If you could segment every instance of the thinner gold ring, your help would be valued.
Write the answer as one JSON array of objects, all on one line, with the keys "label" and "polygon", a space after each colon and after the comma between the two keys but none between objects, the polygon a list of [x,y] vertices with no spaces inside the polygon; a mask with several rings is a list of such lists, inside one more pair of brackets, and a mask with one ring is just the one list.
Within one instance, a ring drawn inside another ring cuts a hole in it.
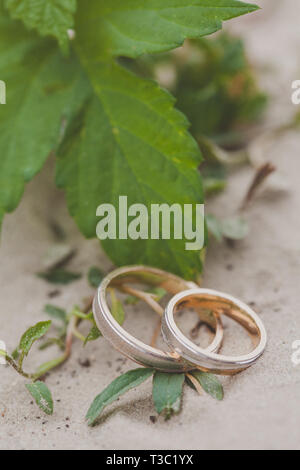
[{"label": "thinner gold ring", "polygon": [[[181,356],[187,363],[204,371],[224,375],[233,375],[253,365],[261,356],[266,348],[267,340],[267,334],[264,325],[256,313],[246,304],[230,295],[209,289],[195,288],[176,294],[170,301],[165,310],[162,322],[162,333],[165,340],[173,352]],[[239,356],[225,356],[202,348],[196,345],[185,336],[178,327],[174,318],[174,314],[184,308],[190,308],[198,310],[200,307],[210,309],[230,317],[243,326],[249,333],[255,344],[254,350],[247,354]]]}]

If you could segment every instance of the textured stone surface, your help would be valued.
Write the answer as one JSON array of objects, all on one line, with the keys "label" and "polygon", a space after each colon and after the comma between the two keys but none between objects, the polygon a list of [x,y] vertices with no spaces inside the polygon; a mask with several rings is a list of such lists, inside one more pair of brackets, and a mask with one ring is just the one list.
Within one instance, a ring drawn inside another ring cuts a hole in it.
[{"label": "textured stone surface", "polygon": [[[7,449],[229,449],[279,449],[300,448],[300,366],[296,367],[291,364],[292,342],[300,338],[299,293],[299,243],[300,221],[299,215],[300,185],[299,134],[294,132],[281,137],[266,152],[265,158],[275,163],[289,190],[283,195],[265,191],[247,211],[251,229],[250,237],[233,249],[223,245],[211,245],[207,259],[204,285],[228,292],[248,302],[253,302],[269,333],[269,344],[263,359],[255,366],[236,377],[223,379],[226,399],[219,403],[207,396],[199,397],[190,389],[185,389],[183,411],[168,423],[159,418],[155,425],[149,417],[154,414],[151,399],[151,380],[129,393],[107,409],[99,426],[89,430],[84,421],[84,415],[93,397],[120,372],[135,366],[129,361],[125,361],[102,339],[83,348],[76,342],[71,360],[46,380],[54,395],[55,411],[53,417],[46,417],[32,404],[23,380],[10,369],[0,366],[0,449]],[[65,215],[64,199],[51,182],[52,163],[29,187],[19,209],[5,219],[0,250],[0,339],[5,340],[9,349],[13,348],[24,329],[43,317],[42,311],[52,287],[35,277],[45,252],[54,240],[48,222],[54,219],[61,220],[67,228],[69,241],[79,252],[71,263],[72,269],[86,272],[91,265],[98,264],[107,270],[111,267],[99,249],[97,241],[84,241],[69,217]],[[270,124],[286,120],[295,110],[290,100],[292,80],[300,79],[300,38],[299,31],[300,5],[298,0],[261,0],[262,11],[254,15],[235,20],[230,25],[230,29],[245,36],[251,60],[261,69],[261,83],[274,97],[268,119]],[[213,201],[209,208],[217,213],[230,215],[238,206],[253,175],[253,170],[246,168],[232,174],[228,191]],[[84,279],[62,289],[61,295],[51,301],[61,306],[70,307],[93,292]],[[151,336],[153,325],[147,311],[139,306],[129,316],[128,325],[139,337],[147,339]],[[246,342],[231,325],[226,330],[226,350],[239,351]],[[30,370],[39,364],[34,353],[26,364]],[[79,358],[91,360],[91,368],[79,366]],[[55,354],[55,350],[43,353],[43,361]]]}]

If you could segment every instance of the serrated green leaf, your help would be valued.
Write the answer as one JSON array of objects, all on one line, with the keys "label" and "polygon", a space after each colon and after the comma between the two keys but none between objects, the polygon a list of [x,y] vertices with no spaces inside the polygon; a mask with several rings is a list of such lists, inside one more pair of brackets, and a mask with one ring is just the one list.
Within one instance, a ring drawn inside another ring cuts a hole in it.
[{"label": "serrated green leaf", "polygon": [[88,280],[91,286],[91,287],[95,287],[98,288],[102,280],[104,275],[102,271],[98,268],[96,267],[92,267],[89,269],[88,276]]},{"label": "serrated green leaf", "polygon": [[18,348],[18,350],[22,351],[25,355],[27,355],[33,344],[36,341],[46,334],[50,327],[52,322],[50,321],[46,321],[42,322],[39,322],[35,325],[31,327],[22,335]]},{"label": "serrated green leaf", "polygon": [[20,22],[10,20],[3,7],[3,0],[0,0],[0,77],[6,84],[6,104],[0,106],[0,221],[5,212],[11,212],[16,208],[23,193],[25,183],[31,180],[36,173],[40,170],[51,151],[55,149],[62,136],[63,126],[80,104],[86,95],[87,90],[78,65],[73,56],[69,59],[63,58],[51,40],[38,38],[34,33],[27,32]]},{"label": "serrated green leaf", "polygon": [[76,10],[77,0],[4,0],[6,8],[8,9],[12,17],[12,18],[22,20],[25,25],[30,29],[34,29],[38,31],[41,36],[52,36],[56,38],[64,52],[68,51],[69,47],[68,29],[74,28],[74,15]]},{"label": "serrated green leaf", "polygon": [[198,380],[198,381],[204,390],[210,395],[214,398],[218,400],[222,400],[224,396],[223,388],[222,385],[215,375],[208,373],[200,371],[194,371],[190,373]]},{"label": "serrated green leaf", "polygon": [[71,283],[81,278],[81,274],[68,271],[61,269],[57,269],[55,270],[38,273],[37,276],[53,284],[59,284],[66,285]]},{"label": "serrated green leaf", "polygon": [[169,373],[159,372],[155,372],[153,379],[153,398],[154,404],[156,409],[159,414],[164,413],[166,417],[166,419],[170,418],[173,413],[178,413],[180,409],[183,386],[185,378],[184,374]]},{"label": "serrated green leaf", "polygon": [[180,46],[186,38],[197,38],[214,32],[222,28],[222,21],[257,10],[259,8],[252,4],[247,4],[234,0],[163,0],[112,0],[108,2],[104,0],[78,0],[78,12],[76,18],[76,29],[78,33],[78,45],[83,47],[87,55],[95,60],[108,56],[119,56],[136,57],[145,53],[161,52]]},{"label": "serrated green leaf", "polygon": [[53,401],[51,393],[48,387],[43,382],[39,381],[33,383],[25,385],[27,389],[36,402],[39,407],[43,411],[48,415],[52,415],[53,413]]},{"label": "serrated green leaf", "polygon": [[95,398],[87,413],[86,418],[90,426],[94,424],[98,418],[105,407],[114,401],[122,395],[131,389],[136,387],[142,383],[150,377],[153,373],[152,369],[143,368],[139,368],[130,371],[122,375],[116,379],[105,389]]},{"label": "serrated green leaf", "polygon": [[244,238],[248,235],[249,229],[248,225],[244,218],[240,216],[234,216],[236,217],[232,217],[221,220],[222,234],[227,238],[235,240],[239,240]]},{"label": "serrated green leaf", "polygon": [[[197,144],[187,132],[188,124],[184,116],[173,108],[174,99],[152,82],[141,79],[115,64],[101,63],[87,66],[96,94],[92,101],[84,108],[67,130],[65,139],[58,153],[57,184],[66,189],[69,209],[84,234],[88,237],[95,237],[97,223],[96,210],[100,203],[111,203],[118,211],[119,195],[128,195],[128,205],[136,203],[144,204],[150,212],[152,203],[183,204],[204,202],[200,175],[197,169],[201,159]],[[195,277],[202,267],[198,251],[185,251],[185,240],[141,240],[106,240],[101,242],[104,248],[115,264],[122,265],[137,263],[162,267],[190,279]]]},{"label": "serrated green leaf", "polygon": [[67,313],[65,310],[50,304],[46,304],[48,305],[45,305],[44,310],[48,315],[52,317],[60,320],[64,323],[67,323]]},{"label": "serrated green leaf", "polygon": [[98,338],[102,336],[102,335],[97,326],[93,326],[90,331],[86,338],[85,339],[84,344],[85,346],[88,342],[97,340]]}]

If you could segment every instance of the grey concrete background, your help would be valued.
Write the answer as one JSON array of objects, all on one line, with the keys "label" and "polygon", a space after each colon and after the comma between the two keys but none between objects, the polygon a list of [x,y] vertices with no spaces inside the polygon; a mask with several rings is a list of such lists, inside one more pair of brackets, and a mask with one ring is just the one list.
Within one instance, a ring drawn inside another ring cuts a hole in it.
[{"label": "grey concrete background", "polygon": [[[212,244],[209,249],[203,285],[228,292],[248,302],[253,302],[269,333],[269,344],[263,359],[254,367],[233,378],[222,378],[226,395],[223,402],[216,402],[208,396],[199,397],[191,389],[185,388],[183,411],[167,423],[161,417],[153,424],[150,419],[154,412],[151,399],[151,381],[126,395],[107,409],[99,426],[89,429],[84,422],[84,415],[91,401],[119,373],[135,366],[132,362],[124,361],[103,338],[82,350],[80,343],[75,341],[73,355],[69,362],[49,376],[47,382],[55,399],[55,411],[53,417],[45,417],[32,402],[24,386],[25,380],[6,367],[0,365],[0,449],[283,449],[300,448],[300,366],[296,367],[291,362],[292,342],[300,338],[299,293],[299,212],[300,186],[299,133],[290,132],[274,142],[266,151],[265,158],[275,163],[278,169],[277,176],[287,188],[282,192],[270,191],[271,179],[265,191],[248,210],[247,215],[251,228],[250,236],[233,249],[223,245]],[[52,163],[27,187],[24,199],[16,212],[5,219],[0,250],[0,339],[4,340],[11,351],[25,329],[43,317],[43,306],[48,302],[51,286],[35,277],[45,252],[54,241],[48,222],[53,219],[62,221],[67,230],[70,243],[79,251],[69,267],[85,273],[91,265],[98,264],[106,270],[111,268],[110,263],[101,252],[96,241],[85,241],[66,212],[63,195],[54,188],[51,178]],[[296,0],[261,0],[262,12],[235,20],[225,27],[244,36],[252,62],[260,69],[261,85],[274,97],[267,120],[270,125],[285,121],[297,108],[291,104],[291,81],[300,78],[300,3]],[[218,214],[231,214],[238,206],[253,176],[253,170],[246,168],[233,174],[227,191],[211,203],[209,209]],[[141,338],[149,339],[154,325],[147,309],[140,306],[128,315],[127,325]],[[61,290],[61,295],[51,302],[68,308],[93,292],[83,279]],[[230,327],[226,329],[226,348],[238,351],[246,341]],[[25,365],[29,370],[56,353],[54,349],[38,357],[33,353]],[[91,367],[85,368],[78,363],[80,359],[90,358]]]}]

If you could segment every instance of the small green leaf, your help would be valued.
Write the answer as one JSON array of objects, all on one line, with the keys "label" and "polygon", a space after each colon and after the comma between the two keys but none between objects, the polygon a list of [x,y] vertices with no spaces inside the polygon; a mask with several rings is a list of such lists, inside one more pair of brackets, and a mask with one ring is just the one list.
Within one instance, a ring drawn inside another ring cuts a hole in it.
[{"label": "small green leaf", "polygon": [[118,300],[113,289],[111,289],[110,292],[112,304],[111,307],[111,311],[113,316],[120,325],[122,325],[125,319],[125,314],[122,303]]},{"label": "small green leaf", "polygon": [[132,295],[128,295],[130,296],[127,296],[125,300],[125,304],[130,305],[136,305],[140,300],[140,299]]},{"label": "small green leaf", "polygon": [[52,322],[50,321],[46,321],[44,322],[40,322],[35,325],[31,327],[25,332],[21,338],[20,343],[18,349],[22,351],[25,355],[28,355],[28,353],[34,342],[46,334],[50,327]]},{"label": "small green leaf", "polygon": [[[154,294],[155,298],[156,301],[160,301],[166,294],[168,292],[164,289],[160,287],[155,287],[153,288],[146,291],[146,292]],[[130,295],[126,297],[125,302],[126,304],[131,305],[135,305],[141,300],[133,295]]]},{"label": "small green leaf", "polygon": [[45,363],[44,363],[38,368],[37,373],[39,376],[40,377],[46,374],[47,372],[60,365],[66,360],[65,355],[63,355],[59,357]]},{"label": "small green leaf", "polygon": [[51,317],[61,320],[62,322],[66,324],[67,322],[67,312],[64,310],[60,308],[50,304],[46,304],[48,305],[45,305],[44,311]]},{"label": "small green leaf", "polygon": [[245,238],[247,235],[249,230],[247,222],[242,218],[242,217],[238,216],[237,217],[233,217],[225,219],[221,221],[222,232],[225,237],[231,239],[235,240],[239,240]]},{"label": "small green leaf", "polygon": [[42,382],[41,381],[37,381],[37,382],[25,385],[27,389],[32,396],[35,400],[35,401],[42,411],[43,411],[48,415],[52,415],[53,413],[53,401],[51,393],[47,386]]},{"label": "small green leaf", "polygon": [[166,294],[168,292],[164,289],[160,287],[156,287],[154,288],[149,290],[148,292],[154,294],[156,301],[160,301]]},{"label": "small green leaf", "polygon": [[49,339],[39,346],[39,350],[43,351],[54,345],[56,345],[62,350],[64,350],[65,346],[65,345],[61,338],[49,338]]},{"label": "small green leaf", "polygon": [[223,389],[222,385],[215,375],[208,373],[207,373],[200,371],[193,371],[191,374],[196,378],[204,390],[210,395],[217,400],[221,401],[223,399],[224,395]]},{"label": "small green leaf", "polygon": [[152,375],[154,371],[148,368],[139,368],[130,371],[122,375],[116,379],[105,389],[95,398],[87,413],[86,418],[88,421],[89,426],[93,425],[105,407],[114,401],[129,390],[135,388],[146,380]]},{"label": "small green leaf", "polygon": [[209,213],[206,217],[207,228],[208,228],[209,233],[213,235],[217,241],[221,242],[223,237],[222,228],[220,222],[214,215],[210,214]]},{"label": "small green leaf", "polygon": [[18,348],[16,348],[12,353],[12,357],[15,361],[16,360],[19,358],[20,354]]},{"label": "small green leaf", "polygon": [[171,417],[173,413],[178,413],[180,409],[183,386],[185,378],[184,374],[169,373],[159,372],[155,372],[153,380],[153,397],[154,403],[156,410],[159,414],[164,413],[167,420]]},{"label": "small green leaf", "polygon": [[210,177],[204,177],[203,181],[203,185],[206,196],[221,192],[225,189],[227,183],[225,179]]},{"label": "small green leaf", "polygon": [[85,337],[84,345],[88,344],[86,343],[88,342],[96,340],[101,336],[102,336],[101,332],[99,330],[96,326],[93,326],[90,331],[86,338]]},{"label": "small green leaf", "polygon": [[95,287],[98,288],[103,278],[103,273],[99,268],[95,267],[91,267],[88,273],[88,280],[91,286],[91,287]]},{"label": "small green leaf", "polygon": [[37,274],[38,276],[39,277],[53,284],[59,284],[66,285],[81,278],[81,274],[77,273],[75,273],[60,269],[56,269],[58,270],[54,270],[47,272],[42,272]]}]

